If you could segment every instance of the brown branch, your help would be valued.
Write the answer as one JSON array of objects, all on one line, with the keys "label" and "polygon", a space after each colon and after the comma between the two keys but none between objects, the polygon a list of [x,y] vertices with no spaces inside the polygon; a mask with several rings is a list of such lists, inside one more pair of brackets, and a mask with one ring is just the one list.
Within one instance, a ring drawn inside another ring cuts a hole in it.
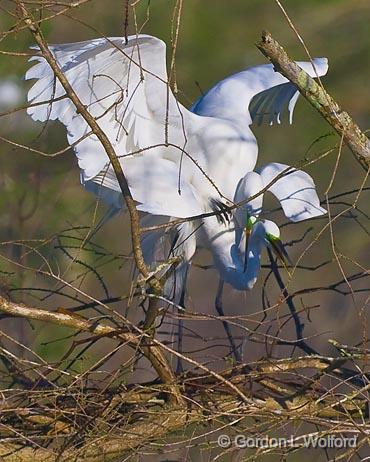
[{"label": "brown branch", "polygon": [[[20,462],[40,459],[49,462],[84,462],[113,461],[136,448],[141,447],[153,440],[157,441],[175,432],[197,423],[210,424],[223,421],[228,422],[231,416],[250,421],[252,417],[283,420],[324,424],[332,430],[336,428],[338,421],[344,421],[342,431],[349,431],[360,434],[362,430],[368,432],[368,427],[362,429],[347,417],[362,417],[366,410],[367,402],[365,398],[352,397],[346,400],[343,394],[326,396],[325,400],[318,398],[317,394],[297,396],[284,400],[284,404],[268,395],[263,398],[251,395],[251,405],[244,402],[229,389],[224,388],[217,380],[191,376],[185,381],[185,393],[189,397],[188,406],[181,409],[168,409],[162,400],[163,387],[142,387],[118,394],[114,398],[97,419],[96,423],[109,418],[121,424],[114,424],[115,430],[112,434],[108,432],[102,437],[99,430],[91,435],[81,447],[66,450],[57,459],[56,454],[43,448],[32,449],[15,444],[0,443],[0,455],[5,462]],[[297,370],[307,368],[321,368],[333,358],[318,357],[314,358],[302,358],[277,360],[275,368],[273,360],[269,363],[255,364],[256,370],[238,371],[232,380],[247,389],[251,380],[257,380],[261,375],[264,379],[258,381],[268,389],[270,384],[278,391],[285,390],[273,385],[274,381],[267,376],[267,368],[273,374],[280,372],[294,372],[301,377]],[[56,422],[39,414],[35,418],[36,423],[54,427]],[[100,399],[95,406],[105,406],[106,399],[102,399],[101,389],[96,391]],[[63,436],[66,428],[62,421],[58,421],[59,436]],[[121,411],[123,402],[127,409],[122,419]],[[231,375],[231,371],[226,371],[223,376]],[[19,390],[14,392],[19,395]]]},{"label": "brown branch", "polygon": [[131,332],[121,330],[100,322],[96,323],[84,318],[81,315],[69,314],[66,309],[61,312],[52,312],[40,309],[27,307],[27,306],[9,301],[0,296],[0,311],[8,315],[18,317],[53,323],[60,326],[69,327],[81,331],[89,332],[93,335],[98,336],[115,337],[127,343],[135,349],[139,348],[151,363],[163,383],[169,385],[170,396],[169,400],[174,404],[182,404],[183,400],[179,391],[175,383],[175,376],[160,348],[159,344],[152,344],[151,336],[136,328],[138,334]]},{"label": "brown branch", "polygon": [[[101,143],[110,161],[116,176],[130,216],[132,245],[136,264],[139,270],[144,277],[149,276],[149,271],[145,263],[142,253],[140,241],[140,221],[138,212],[136,208],[135,202],[131,194],[127,181],[116,153],[108,137],[101,128],[95,118],[89,112],[76,93],[61,69],[49,48],[36,21],[25,7],[23,2],[19,1],[17,2],[23,20],[32,34],[41,51],[42,55],[50,66],[69,98],[75,106],[78,112],[83,118]],[[151,278],[149,282],[153,289],[160,293],[161,289],[160,285],[156,278]]]},{"label": "brown branch", "polygon": [[[43,56],[52,69],[69,98],[75,106],[78,112],[83,118],[104,147],[115,173],[130,216],[132,247],[137,268],[145,278],[154,294],[161,295],[162,291],[162,285],[158,279],[154,276],[149,277],[149,270],[146,265],[142,253],[140,235],[141,235],[140,220],[138,212],[121,165],[116,153],[109,139],[95,119],[89,112],[76,93],[66,77],[60,68],[43,37],[37,22],[26,8],[23,2],[17,1],[21,17],[31,32],[41,51]],[[161,379],[172,386],[174,393],[171,397],[178,404],[182,402],[181,395],[174,383],[175,379],[174,375],[165,357],[158,347],[153,349],[151,339],[146,336],[142,338],[141,348],[158,373]],[[145,328],[150,329],[151,334],[154,335],[155,331],[153,327],[154,322],[159,312],[158,301],[152,298],[149,302],[148,316],[150,316],[150,320],[145,322]]]},{"label": "brown branch", "polygon": [[303,96],[309,101],[312,106],[316,108],[325,119],[337,132],[350,149],[361,166],[367,171],[370,169],[370,141],[353,120],[348,113],[342,110],[338,104],[327,92],[323,87],[312,78],[293,61],[290,58],[281,45],[273,38],[269,32],[264,31],[262,34],[262,41],[256,45],[260,50],[272,63],[276,71],[280,73],[294,84]]},{"label": "brown branch", "polygon": [[[342,420],[351,431],[360,432],[355,424],[348,420],[348,416],[359,417],[367,413],[367,401],[360,390],[344,395],[325,394],[324,399],[314,392],[318,380],[307,377],[302,384],[303,375],[297,370],[314,369],[328,373],[328,364],[334,368],[338,359],[315,356],[255,362],[247,367],[240,366],[218,375],[209,370],[209,375],[197,376],[188,375],[183,384],[184,396],[188,397],[187,406],[175,407],[167,404],[163,399],[163,393],[168,393],[168,384],[146,388],[140,387],[131,391],[118,394],[105,405],[100,389],[97,393],[96,406],[105,406],[106,411],[94,412],[97,428],[102,421],[109,423],[109,416],[120,421],[120,425],[114,424],[114,433],[98,431],[90,436],[80,448],[66,449],[61,456],[43,447],[21,446],[26,441],[32,442],[33,430],[27,438],[27,427],[18,435],[17,442],[0,442],[0,458],[6,462],[25,462],[39,459],[48,462],[85,462],[112,461],[132,450],[196,423],[212,423],[215,419],[228,420],[233,413],[244,418],[263,416],[268,419],[292,419],[296,421],[322,423],[321,419]],[[44,321],[90,333],[96,336],[116,337],[136,348],[141,348],[145,355],[155,355],[152,365],[163,360],[157,344],[148,350],[139,342],[146,333],[125,331],[99,322],[95,322],[67,312],[51,312],[14,303],[0,297],[0,310],[9,315]],[[50,438],[68,438],[69,421],[63,418],[63,410],[51,414],[59,419],[50,419],[50,409],[43,410],[35,396],[37,390],[33,389],[32,402],[36,409],[24,416],[31,416],[35,424],[51,427]],[[281,395],[275,398],[268,393],[262,395],[257,389],[257,394],[249,387],[252,382]],[[296,384],[292,378],[284,381],[285,374],[296,374],[299,380]],[[8,427],[3,425],[0,434],[9,435]],[[251,397],[246,401],[241,398],[246,392]],[[325,424],[335,426],[335,422],[327,420]],[[296,391],[310,390],[302,395]],[[45,390],[39,390],[40,396],[45,394]],[[167,383],[172,377],[163,378]],[[21,390],[14,390],[18,397]],[[164,370],[160,364],[159,373]],[[39,402],[46,402],[44,397]]]}]

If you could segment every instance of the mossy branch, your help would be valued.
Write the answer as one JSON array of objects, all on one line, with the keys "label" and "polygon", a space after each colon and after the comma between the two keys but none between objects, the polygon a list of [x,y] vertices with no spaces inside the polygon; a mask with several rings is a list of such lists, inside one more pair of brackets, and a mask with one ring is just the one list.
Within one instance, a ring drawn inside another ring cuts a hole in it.
[{"label": "mossy branch", "polygon": [[275,70],[280,73],[294,84],[299,91],[336,131],[350,149],[361,166],[367,171],[370,169],[370,141],[347,112],[343,111],[337,102],[329,94],[320,83],[315,81],[290,58],[282,46],[273,38],[269,32],[264,31],[262,34],[262,40],[256,45],[260,50],[271,62],[274,66]]}]

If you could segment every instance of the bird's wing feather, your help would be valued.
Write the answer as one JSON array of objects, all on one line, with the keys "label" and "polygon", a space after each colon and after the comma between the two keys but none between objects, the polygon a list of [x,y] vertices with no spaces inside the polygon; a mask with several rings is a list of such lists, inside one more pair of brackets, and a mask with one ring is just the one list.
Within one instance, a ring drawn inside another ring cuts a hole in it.
[{"label": "bird's wing feather", "polygon": [[[166,280],[164,288],[164,296],[177,304],[181,303],[186,286],[188,270],[193,256],[196,249],[196,233],[192,224],[187,222],[168,229],[162,228],[144,233],[141,242],[144,257],[147,264],[152,268],[173,256],[181,256],[182,260],[177,265],[173,267]],[[171,222],[168,217],[164,217],[152,215],[145,215],[141,221],[142,227],[149,227]]]},{"label": "bird's wing feather", "polygon": [[[272,83],[270,87],[256,94],[252,99],[249,106],[250,113],[252,122],[260,126],[263,122],[267,122],[271,125],[275,123],[281,124],[282,117],[286,114],[289,115],[289,123],[292,123],[294,109],[299,96],[297,88],[280,74],[274,71],[272,65],[268,65],[270,68],[270,72],[274,72],[274,76],[268,79]],[[328,69],[328,63],[326,58],[317,58],[313,60],[313,66],[311,62],[297,62],[298,65],[312,77],[322,76],[326,74]]]},{"label": "bird's wing feather", "polygon": [[[298,92],[295,86],[279,73],[275,71],[272,64],[265,64],[250,68],[246,70],[230,76],[219,82],[195,102],[191,109],[199,115],[215,117],[238,118],[244,115],[247,119],[247,123],[251,124],[255,122],[259,124],[267,120],[271,125],[275,122],[280,122],[283,115],[287,110],[292,121],[294,107],[298,98]],[[317,58],[313,60],[314,67],[310,62],[296,62],[300,67],[313,77],[325,75],[328,67],[327,58]]]},{"label": "bird's wing feather", "polygon": [[[52,53],[75,92],[108,137],[120,160],[134,198],[143,204],[138,208],[153,213],[182,217],[200,213],[199,208],[192,208],[194,201],[186,201],[193,194],[185,179],[181,185],[181,197],[177,192],[178,166],[182,153],[181,149],[170,148],[170,142],[181,147],[185,145],[193,122],[198,126],[203,118],[191,113],[178,103],[169,88],[167,80],[165,43],[155,37],[140,35],[128,37],[127,44],[124,38],[101,38],[85,42],[50,46]],[[33,119],[41,121],[58,120],[66,126],[69,144],[73,144],[81,171],[81,181],[90,189],[112,205],[117,203],[118,195],[106,190],[111,188],[110,179],[115,183],[112,191],[117,191],[117,181],[103,173],[110,169],[108,158],[102,145],[95,135],[90,134],[88,125],[67,97],[63,88],[42,56],[37,55],[30,59],[38,63],[27,71],[26,79],[37,79],[27,95],[31,105],[27,110]],[[96,185],[106,187],[102,192],[97,189]]]},{"label": "bird's wing feather", "polygon": [[320,206],[320,201],[317,194],[314,182],[311,176],[304,172],[290,167],[287,165],[279,163],[270,163],[257,170],[260,174],[265,188],[275,177],[287,169],[287,174],[271,185],[268,189],[280,202],[283,209],[284,213],[291,221],[296,222],[322,215],[326,213],[326,210]]},{"label": "bird's wing feather", "polygon": [[[141,236],[141,246],[145,262],[151,269],[154,269],[156,265],[166,259],[165,248],[162,243],[166,236],[166,227],[162,227],[157,229],[143,233]],[[140,224],[142,228],[159,226],[168,223],[171,217],[165,216],[153,215],[149,214],[145,214],[141,219]]]},{"label": "bird's wing feather", "polygon": [[[163,215],[184,218],[195,215],[200,215],[203,211],[197,199],[196,193],[191,184],[185,181],[179,173],[177,165],[173,162],[167,159],[153,160],[147,157],[133,159],[127,159],[125,166],[125,172],[127,177],[130,190],[134,198],[139,204],[136,209],[158,215]],[[114,204],[118,199],[117,194],[121,197],[120,193],[121,191],[119,184],[112,168],[108,166],[92,179],[85,183],[88,189],[96,194],[101,194],[103,200],[110,205]],[[99,191],[102,186],[102,192]]]},{"label": "bird's wing feather", "polygon": [[173,245],[169,256],[181,256],[182,260],[177,265],[172,273],[168,277],[164,286],[164,295],[169,298],[177,304],[184,305],[184,297],[186,289],[187,279],[188,273],[192,258],[196,249],[196,233],[192,224],[193,223],[186,222],[176,226],[176,240]]}]

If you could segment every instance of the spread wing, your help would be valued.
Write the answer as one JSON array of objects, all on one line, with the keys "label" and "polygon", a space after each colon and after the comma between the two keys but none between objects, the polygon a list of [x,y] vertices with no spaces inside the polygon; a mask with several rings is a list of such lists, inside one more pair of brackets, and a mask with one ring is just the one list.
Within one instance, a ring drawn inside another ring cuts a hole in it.
[{"label": "spread wing", "polygon": [[317,194],[314,182],[311,176],[304,172],[290,167],[288,165],[277,163],[270,163],[257,170],[260,174],[265,188],[275,177],[287,169],[287,174],[271,185],[268,190],[279,200],[283,209],[284,213],[291,221],[296,222],[322,215],[327,213],[325,209],[320,206],[320,201]]},{"label": "spread wing", "polygon": [[[264,122],[268,122],[271,126],[274,123],[280,123],[286,113],[289,117],[289,122],[292,123],[294,109],[299,96],[299,93],[294,85],[288,81],[277,72],[273,70],[273,65],[266,65],[271,68],[266,70],[266,74],[271,74],[266,77],[267,85],[274,83],[271,87],[256,94],[252,99],[249,106],[250,115],[253,123],[260,125]],[[322,76],[326,74],[328,69],[328,62],[326,58],[317,58],[313,60],[313,65],[309,62],[296,62],[300,67],[312,77]],[[282,83],[282,78],[286,83]],[[272,72],[274,72],[274,76],[272,76]]]},{"label": "spread wing", "polygon": [[[175,163],[167,159],[162,159],[156,162],[151,162],[150,158],[145,157],[134,159],[127,159],[125,163],[125,171],[131,193],[137,202],[140,202],[136,209],[156,215],[163,215],[184,218],[204,213],[198,200],[197,193],[192,184],[187,182],[182,175],[179,179],[178,168]],[[97,195],[100,195],[102,200],[110,205],[115,205],[121,198],[121,190],[113,170],[109,165],[96,175],[93,180],[90,180],[85,183],[86,188]]]},{"label": "spread wing", "polygon": [[[193,123],[197,126],[202,123],[201,118],[191,113],[178,103],[172,93],[167,82],[165,44],[159,39],[149,36],[130,36],[126,44],[125,38],[101,38],[85,42],[50,46],[51,50],[61,69],[80,99],[97,121],[111,142],[121,162],[134,198],[142,204],[141,208],[149,212],[182,217],[200,213],[192,191],[185,180],[181,186],[181,194],[178,193],[179,162],[182,155],[181,149],[176,149],[174,145],[181,147],[185,146]],[[42,56],[36,55],[30,59],[37,62],[26,74],[26,79],[38,79],[28,92],[28,99],[31,104],[28,111],[32,118],[39,121],[58,120],[66,126],[68,141],[74,148],[81,171],[81,182],[112,205],[117,202],[115,178],[109,166],[109,160],[102,146],[66,95],[63,88]],[[106,189],[98,189],[92,183]]]},{"label": "spread wing", "polygon": [[[271,124],[280,123],[284,114],[288,112],[290,122],[292,122],[293,113],[299,94],[295,86],[279,73],[275,72],[272,64],[264,64],[246,70],[230,76],[215,85],[192,106],[192,110],[199,115],[230,118],[246,114],[249,124],[267,122]],[[312,62],[298,62],[296,63],[312,77],[325,75],[328,69],[328,63],[326,58],[316,58]]]}]

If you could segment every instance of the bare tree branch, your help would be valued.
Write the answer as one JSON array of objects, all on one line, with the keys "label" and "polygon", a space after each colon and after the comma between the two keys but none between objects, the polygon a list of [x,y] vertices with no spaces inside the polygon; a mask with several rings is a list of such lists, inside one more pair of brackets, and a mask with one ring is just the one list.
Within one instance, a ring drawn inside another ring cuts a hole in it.
[{"label": "bare tree branch", "polygon": [[[150,339],[150,335],[144,333],[137,328],[137,334],[132,332],[119,330],[107,324],[91,321],[75,314],[70,314],[65,310],[62,312],[52,312],[45,310],[34,308],[11,302],[0,296],[0,311],[8,315],[18,317],[48,322],[82,331],[89,332],[93,335],[100,336],[115,337],[127,343],[135,349],[140,348],[151,363],[163,382],[170,385],[170,401],[175,401],[178,405],[182,400],[181,395],[175,384],[175,377],[158,345],[153,345]],[[145,335],[149,339],[144,339]]]},{"label": "bare tree branch", "polygon": [[[109,139],[93,116],[88,111],[61,70],[56,60],[50,50],[42,34],[37,22],[26,8],[23,2],[17,1],[19,8],[23,20],[32,34],[41,51],[43,56],[52,69],[69,98],[76,107],[77,111],[81,115],[102,144],[111,163],[118,181],[123,196],[129,212],[131,223],[131,233],[133,250],[137,267],[144,277],[148,277],[149,271],[144,261],[141,248],[140,239],[140,219],[125,176],[116,153]],[[148,282],[156,292],[161,293],[161,288],[159,283],[156,278],[151,278]]]},{"label": "bare tree branch", "polygon": [[309,101],[312,106],[316,108],[325,119],[337,132],[350,149],[361,166],[367,171],[370,167],[370,141],[353,120],[349,114],[341,109],[337,102],[331,97],[323,87],[312,78],[293,61],[290,58],[282,46],[273,38],[269,32],[264,31],[262,34],[262,41],[256,45],[264,55],[271,61],[274,66],[276,71],[280,73],[294,84],[303,96]]}]

